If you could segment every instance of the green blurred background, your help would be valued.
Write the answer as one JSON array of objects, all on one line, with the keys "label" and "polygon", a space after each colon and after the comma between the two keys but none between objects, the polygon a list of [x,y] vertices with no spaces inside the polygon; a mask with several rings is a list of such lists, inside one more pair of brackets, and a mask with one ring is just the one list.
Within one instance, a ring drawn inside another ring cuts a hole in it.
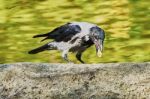
[{"label": "green blurred background", "polygon": [[[31,55],[27,54],[28,51],[50,41],[48,40],[44,42],[40,43],[41,38],[33,39],[32,36],[37,34],[44,33],[50,31],[56,27],[61,25],[67,22],[74,21],[84,21],[91,22],[96,24],[105,30],[106,34],[105,44],[103,56],[100,58],[97,57],[95,53],[95,47],[93,46],[86,51],[83,55],[83,60],[87,63],[93,63],[116,62],[143,62],[150,61],[150,5],[148,0],[0,0],[0,59],[0,63],[25,62],[50,62],[54,63],[59,62],[61,63],[64,62],[62,59],[59,51],[46,51],[35,55]],[[80,63],[76,59],[74,53],[71,53],[68,57],[76,63]]]}]

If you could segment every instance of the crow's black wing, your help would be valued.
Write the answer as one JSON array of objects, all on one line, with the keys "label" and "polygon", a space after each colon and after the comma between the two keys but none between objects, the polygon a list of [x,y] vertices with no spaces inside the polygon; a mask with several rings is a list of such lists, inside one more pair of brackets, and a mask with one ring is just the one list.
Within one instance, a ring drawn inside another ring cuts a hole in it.
[{"label": "crow's black wing", "polygon": [[58,42],[62,41],[66,42],[70,40],[75,34],[80,33],[81,29],[80,26],[71,24],[72,23],[68,23],[66,24],[56,28],[50,32],[45,34],[38,35],[34,36],[34,38],[39,37],[45,37],[42,41],[46,40],[47,39],[53,39]]}]

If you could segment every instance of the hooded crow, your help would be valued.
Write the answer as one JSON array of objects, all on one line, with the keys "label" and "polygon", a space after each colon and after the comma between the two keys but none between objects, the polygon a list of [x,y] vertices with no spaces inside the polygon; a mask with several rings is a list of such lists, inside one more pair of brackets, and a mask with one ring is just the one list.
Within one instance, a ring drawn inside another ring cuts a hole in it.
[{"label": "hooded crow", "polygon": [[101,57],[102,53],[104,40],[105,36],[105,31],[96,25],[91,23],[85,22],[70,22],[56,28],[50,32],[49,32],[45,34],[41,34],[33,36],[33,38],[42,37],[44,37],[45,38],[40,41],[43,41],[48,39],[52,39],[54,40],[42,46],[37,48],[30,51],[29,50],[29,54],[34,54],[47,50],[58,50],[62,51],[62,58],[68,62],[71,62],[67,57],[68,52],[76,52],[76,57],[81,63],[85,63],[84,62],[81,58],[83,52],[88,48],[94,44],[96,48],[96,52],[98,57]]}]

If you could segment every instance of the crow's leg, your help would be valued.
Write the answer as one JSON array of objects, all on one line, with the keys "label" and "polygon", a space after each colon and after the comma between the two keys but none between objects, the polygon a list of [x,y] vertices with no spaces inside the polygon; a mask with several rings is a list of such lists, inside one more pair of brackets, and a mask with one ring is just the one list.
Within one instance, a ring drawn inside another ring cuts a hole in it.
[{"label": "crow's leg", "polygon": [[82,53],[83,52],[77,52],[76,57],[80,62],[84,64],[85,62],[81,59]]},{"label": "crow's leg", "polygon": [[91,46],[91,44],[83,47],[77,52],[76,57],[80,62],[84,64],[85,63],[81,58],[82,54],[85,50]]},{"label": "crow's leg", "polygon": [[67,56],[68,52],[68,50],[64,50],[62,54],[62,58],[69,63],[73,63],[68,59],[68,54]]}]

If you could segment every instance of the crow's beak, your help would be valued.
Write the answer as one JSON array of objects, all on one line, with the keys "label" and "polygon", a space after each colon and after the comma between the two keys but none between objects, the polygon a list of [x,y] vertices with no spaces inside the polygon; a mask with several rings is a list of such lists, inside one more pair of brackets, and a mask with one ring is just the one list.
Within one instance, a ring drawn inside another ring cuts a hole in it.
[{"label": "crow's beak", "polygon": [[103,40],[95,40],[94,42],[96,49],[97,56],[100,57],[102,56],[103,44]]}]

